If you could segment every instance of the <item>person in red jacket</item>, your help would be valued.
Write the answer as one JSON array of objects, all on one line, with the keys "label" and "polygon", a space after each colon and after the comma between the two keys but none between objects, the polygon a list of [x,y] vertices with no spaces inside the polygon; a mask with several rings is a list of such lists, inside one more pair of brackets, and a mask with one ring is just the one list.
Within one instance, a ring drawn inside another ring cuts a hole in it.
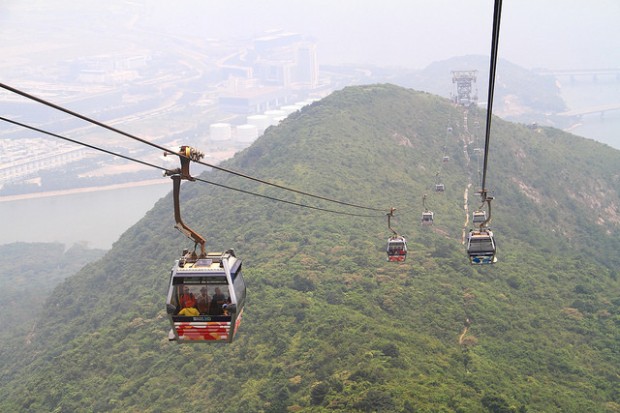
[{"label": "person in red jacket", "polygon": [[183,294],[181,295],[179,300],[180,306],[181,308],[185,308],[196,307],[196,302],[197,302],[196,298],[192,292],[191,293],[188,286],[184,286],[183,290]]}]

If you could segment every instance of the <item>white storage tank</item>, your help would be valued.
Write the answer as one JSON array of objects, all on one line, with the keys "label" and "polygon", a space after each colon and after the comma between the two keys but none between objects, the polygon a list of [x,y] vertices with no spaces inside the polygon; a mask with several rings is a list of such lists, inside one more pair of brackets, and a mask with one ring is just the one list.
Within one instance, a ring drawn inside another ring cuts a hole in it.
[{"label": "white storage tank", "polygon": [[232,131],[231,125],[228,123],[216,123],[210,125],[210,137],[211,141],[225,141],[231,139]]},{"label": "white storage tank", "polygon": [[285,111],[279,110],[269,110],[264,113],[270,120],[270,125],[273,125],[278,124],[281,118],[285,118],[287,115]]},{"label": "white storage tank", "polygon": [[263,133],[267,127],[271,125],[271,121],[269,117],[266,115],[252,115],[247,117],[247,124],[254,125],[257,129],[259,133]]},{"label": "white storage tank", "polygon": [[303,106],[302,107],[310,105],[318,100],[316,99],[306,99],[306,100],[296,103]]},{"label": "white storage tank", "polygon": [[299,108],[298,106],[294,105],[285,105],[280,108],[280,110],[284,111],[286,114],[287,115],[288,115],[298,110]]},{"label": "white storage tank", "polygon": [[258,138],[258,131],[256,126],[251,124],[246,124],[237,126],[237,142],[250,143]]}]

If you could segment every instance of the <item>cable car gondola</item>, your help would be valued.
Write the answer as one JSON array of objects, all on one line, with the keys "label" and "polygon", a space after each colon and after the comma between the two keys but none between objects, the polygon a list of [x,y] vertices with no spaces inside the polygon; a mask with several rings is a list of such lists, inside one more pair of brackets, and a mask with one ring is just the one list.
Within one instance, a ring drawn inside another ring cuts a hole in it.
[{"label": "cable car gondola", "polygon": [[479,226],[485,222],[487,218],[486,211],[485,211],[478,210],[473,212],[472,217],[472,221],[474,226]]},{"label": "cable car gondola", "polygon": [[241,273],[242,261],[234,256],[234,251],[229,250],[223,253],[207,253],[204,258],[193,259],[184,257],[178,260],[172,269],[166,305],[169,320],[172,328],[169,334],[169,339],[179,342],[201,342],[209,341],[232,342],[241,321],[245,301],[246,287]]},{"label": "cable car gondola", "polygon": [[434,214],[432,211],[426,211],[422,213],[422,216],[421,221],[422,225],[425,225],[429,226],[433,224]]},{"label": "cable car gondola", "polygon": [[437,172],[435,176],[435,191],[438,192],[443,192],[445,191],[445,187],[441,180],[440,173],[441,172]]},{"label": "cable car gondola", "polygon": [[468,235],[467,250],[471,264],[491,264],[497,262],[496,253],[496,246],[493,233],[489,228],[483,229],[471,230]]},{"label": "cable car gondola", "polygon": [[421,222],[422,225],[429,226],[433,224],[434,217],[434,213],[427,208],[426,205],[426,193],[423,197],[423,202],[424,212],[422,213]]},{"label": "cable car gondola", "polygon": [[489,215],[487,219],[486,211],[478,210],[474,212],[474,224],[484,216],[484,221],[478,223],[478,228],[470,230],[467,239],[467,251],[469,258],[471,264],[494,264],[497,260],[496,254],[497,250],[493,232],[487,226],[491,219],[491,203],[492,197],[488,197],[483,191],[483,197],[488,206]]},{"label": "cable car gondola", "polygon": [[404,237],[396,235],[388,239],[387,250],[387,260],[391,262],[402,262],[406,260],[407,252],[407,245],[406,240]]},{"label": "cable car gondola", "polygon": [[[171,271],[169,287],[166,303],[166,310],[171,326],[168,339],[179,343],[188,342],[232,342],[239,327],[242,318],[246,295],[246,286],[241,273],[242,261],[236,257],[232,248],[224,252],[205,252],[205,239],[185,224],[181,219],[179,199],[181,180],[196,180],[189,175],[189,162],[198,160],[204,155],[188,146],[182,146],[179,152],[182,168],[166,172],[173,180],[174,215],[177,229],[194,241],[194,251],[185,250],[182,257],[176,261]],[[195,252],[198,245],[200,245],[200,253]]]},{"label": "cable car gondola", "polygon": [[391,262],[402,262],[406,260],[407,252],[407,247],[406,238],[399,235],[396,231],[391,228],[391,217],[393,217],[394,208],[391,208],[390,212],[387,214],[388,220],[388,227],[394,235],[388,238],[386,251],[387,253],[387,260]]}]

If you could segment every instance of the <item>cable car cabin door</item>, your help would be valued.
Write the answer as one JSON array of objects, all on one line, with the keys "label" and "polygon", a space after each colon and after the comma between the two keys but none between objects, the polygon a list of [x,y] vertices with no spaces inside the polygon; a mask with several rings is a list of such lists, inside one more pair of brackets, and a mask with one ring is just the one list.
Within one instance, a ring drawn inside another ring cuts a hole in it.
[{"label": "cable car cabin door", "polygon": [[218,342],[232,342],[241,321],[245,299],[245,285],[241,272],[241,261],[234,259],[231,267],[228,258],[223,258],[219,263],[201,263],[199,259],[195,264],[186,264],[181,267],[177,264],[172,270],[171,279],[166,306],[171,328],[169,339],[179,343]]}]

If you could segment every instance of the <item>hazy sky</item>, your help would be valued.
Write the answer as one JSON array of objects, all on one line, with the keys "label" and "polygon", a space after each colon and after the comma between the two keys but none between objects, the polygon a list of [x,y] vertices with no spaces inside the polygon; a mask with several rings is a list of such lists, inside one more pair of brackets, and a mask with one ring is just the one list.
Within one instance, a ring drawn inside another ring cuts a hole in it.
[{"label": "hazy sky", "polygon": [[[118,25],[123,15],[141,13],[141,21],[170,34],[189,34],[222,39],[249,37],[271,29],[281,29],[309,35],[318,41],[319,62],[324,63],[370,63],[389,66],[397,65],[420,69],[435,61],[468,54],[488,54],[490,49],[493,0],[178,0],[108,0],[104,2],[97,0],[0,0],[0,35],[4,37],[18,27],[21,39],[63,37],[86,43],[90,50],[96,51],[98,39],[112,38],[125,28]],[[504,0],[499,50],[500,57],[527,68],[595,68],[620,66],[620,0]],[[97,36],[84,35],[84,27],[91,19],[110,23],[97,26]],[[58,23],[54,30],[42,34],[37,24],[38,18]],[[10,39],[3,38],[1,48],[7,46]]]}]

